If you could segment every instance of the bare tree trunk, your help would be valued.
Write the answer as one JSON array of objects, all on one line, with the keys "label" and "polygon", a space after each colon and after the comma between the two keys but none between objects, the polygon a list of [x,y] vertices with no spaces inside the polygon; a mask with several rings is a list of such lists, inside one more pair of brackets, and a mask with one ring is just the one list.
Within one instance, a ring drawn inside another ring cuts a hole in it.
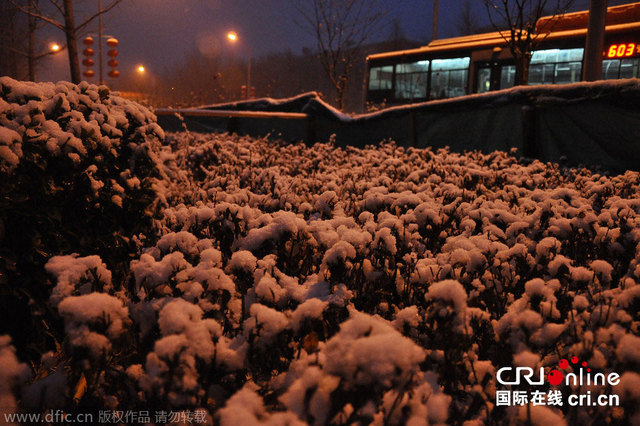
[{"label": "bare tree trunk", "polygon": [[78,50],[76,36],[76,30],[73,13],[73,0],[64,0],[63,6],[64,14],[64,25],[68,51],[71,79],[74,84],[80,83],[81,78],[78,55]]},{"label": "bare tree trunk", "polygon": [[339,77],[338,84],[336,85],[337,99],[338,109],[341,111],[344,111],[346,93],[348,81],[348,78],[345,74]]},{"label": "bare tree trunk", "polygon": [[529,76],[529,71],[530,59],[531,59],[529,55],[519,55],[515,57],[516,67],[515,85],[528,85]]},{"label": "bare tree trunk", "polygon": [[[27,53],[28,69],[28,79],[31,81],[35,81],[35,36],[36,26],[35,19],[36,19],[33,15],[29,14],[27,17],[28,21],[28,49]],[[33,13],[34,0],[29,0],[29,11]]]}]

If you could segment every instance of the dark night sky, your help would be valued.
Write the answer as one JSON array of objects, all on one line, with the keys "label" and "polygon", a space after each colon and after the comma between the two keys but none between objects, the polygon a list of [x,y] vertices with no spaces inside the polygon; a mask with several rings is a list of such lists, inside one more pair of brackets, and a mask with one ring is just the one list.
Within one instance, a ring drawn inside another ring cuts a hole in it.
[{"label": "dark night sky", "polygon": [[[174,64],[195,48],[209,53],[221,49],[239,50],[236,54],[246,56],[249,45],[253,56],[258,56],[267,52],[290,50],[296,54],[304,47],[315,47],[315,40],[297,25],[299,14],[290,0],[125,0],[104,18],[105,32],[120,39],[120,73],[133,73],[135,65],[142,64],[152,73]],[[394,0],[384,3],[389,11],[389,21],[396,19],[402,26],[407,38],[425,42],[431,37],[433,0]],[[440,0],[439,34],[440,38],[457,36],[456,27],[465,0]],[[69,78],[65,54],[44,61],[38,75],[41,80],[57,80]],[[483,24],[487,23],[486,13],[481,0],[471,0],[472,8],[479,22]],[[224,37],[229,30],[235,30],[241,39],[242,45],[231,46]],[[62,33],[56,30],[48,30],[46,40],[62,40]],[[588,9],[589,0],[577,0],[573,10]],[[379,36],[382,40],[391,33],[391,25],[380,29]],[[631,2],[609,0],[609,6]],[[78,15],[87,14],[88,10],[78,10]],[[94,1],[84,3],[83,7],[89,7]],[[97,23],[92,31],[97,31]],[[102,0],[105,5],[109,0]]]}]

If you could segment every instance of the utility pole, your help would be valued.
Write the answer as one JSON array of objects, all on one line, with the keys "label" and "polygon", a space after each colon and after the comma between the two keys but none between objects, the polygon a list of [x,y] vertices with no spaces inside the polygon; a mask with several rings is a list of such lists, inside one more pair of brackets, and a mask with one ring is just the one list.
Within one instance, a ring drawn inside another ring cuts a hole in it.
[{"label": "utility pole", "polygon": [[433,0],[434,1],[433,16],[433,29],[432,40],[436,40],[438,37],[438,0]]},{"label": "utility pole", "polygon": [[248,57],[247,79],[247,100],[251,99],[251,49],[249,45],[247,45]]},{"label": "utility pole", "polygon": [[102,44],[103,32],[102,13],[101,0],[98,0],[98,9],[99,13],[98,20],[98,44],[99,66],[99,84],[102,85],[104,84],[103,67],[103,51]]},{"label": "utility pole", "polygon": [[588,30],[586,38],[583,80],[588,81],[594,81],[602,78],[602,55],[604,48],[604,37],[606,28],[607,0],[590,0]]}]

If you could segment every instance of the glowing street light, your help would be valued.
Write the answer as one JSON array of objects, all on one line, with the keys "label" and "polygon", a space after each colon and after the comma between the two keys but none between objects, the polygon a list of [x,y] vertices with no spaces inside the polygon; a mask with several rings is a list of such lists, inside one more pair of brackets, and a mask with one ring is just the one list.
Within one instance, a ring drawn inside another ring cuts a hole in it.
[{"label": "glowing street light", "polygon": [[155,100],[157,100],[157,76],[156,76],[153,68],[147,68],[143,63],[138,63],[134,68],[135,77],[134,78],[134,82],[136,89],[140,94],[142,101],[150,104]]},{"label": "glowing street light", "polygon": [[[250,96],[251,90],[251,53],[250,49],[248,45],[246,45],[248,56],[247,80],[246,93],[246,99],[249,100],[251,95]],[[236,32],[232,31],[227,33],[227,37],[230,42],[235,43],[239,41],[239,38]]]},{"label": "glowing street light", "polygon": [[56,42],[52,42],[49,46],[50,51],[54,53],[57,52],[58,52],[61,50],[61,46]]}]

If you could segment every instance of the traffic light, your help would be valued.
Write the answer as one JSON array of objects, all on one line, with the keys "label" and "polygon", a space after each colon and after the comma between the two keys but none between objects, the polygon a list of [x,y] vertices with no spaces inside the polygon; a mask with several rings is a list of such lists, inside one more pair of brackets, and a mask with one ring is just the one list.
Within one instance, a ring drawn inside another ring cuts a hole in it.
[{"label": "traffic light", "polygon": [[241,94],[240,99],[246,99],[247,95],[247,87],[246,85],[242,85],[241,88]]},{"label": "traffic light", "polygon": [[106,42],[108,47],[110,48],[106,54],[111,58],[107,63],[111,69],[108,73],[109,77],[113,78],[117,78],[119,75],[119,71],[117,70],[118,62],[115,58],[116,58],[118,54],[118,50],[116,48],[118,45],[118,40],[112,37],[108,38]]},{"label": "traffic light", "polygon": [[256,93],[255,86],[251,86],[250,93],[250,98],[254,98],[256,97]]},{"label": "traffic light", "polygon": [[92,68],[95,63],[91,57],[93,56],[95,52],[91,46],[93,45],[94,41],[92,37],[85,37],[83,40],[83,44],[87,47],[82,51],[84,58],[82,63],[86,68],[83,74],[85,77],[90,78],[94,76],[96,72]]}]

